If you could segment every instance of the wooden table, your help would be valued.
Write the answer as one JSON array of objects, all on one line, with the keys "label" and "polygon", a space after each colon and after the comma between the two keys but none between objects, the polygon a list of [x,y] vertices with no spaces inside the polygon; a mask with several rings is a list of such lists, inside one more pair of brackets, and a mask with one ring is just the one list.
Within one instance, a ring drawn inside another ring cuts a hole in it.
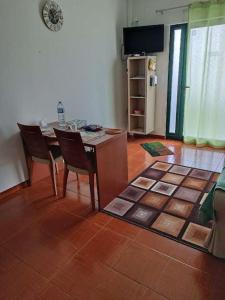
[{"label": "wooden table", "polygon": [[[121,133],[113,135],[105,134],[103,130],[103,132],[99,132],[96,136],[91,139],[87,140],[83,139],[84,145],[93,148],[95,153],[96,163],[96,170],[99,210],[103,208],[123,191],[127,185],[128,181],[128,173],[127,150],[127,131],[122,131]],[[49,143],[56,141],[56,137],[52,134],[43,133],[48,139]]]}]

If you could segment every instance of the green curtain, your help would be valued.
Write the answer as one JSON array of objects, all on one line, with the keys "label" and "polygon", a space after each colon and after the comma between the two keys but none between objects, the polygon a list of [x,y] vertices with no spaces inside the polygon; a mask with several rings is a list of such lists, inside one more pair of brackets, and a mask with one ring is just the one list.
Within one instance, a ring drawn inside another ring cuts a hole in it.
[{"label": "green curtain", "polygon": [[203,3],[196,3],[192,5],[189,10],[189,23],[188,46],[187,69],[187,84],[185,104],[184,127],[184,141],[187,143],[195,143],[200,146],[210,145],[216,147],[225,147],[225,0],[216,0]]}]

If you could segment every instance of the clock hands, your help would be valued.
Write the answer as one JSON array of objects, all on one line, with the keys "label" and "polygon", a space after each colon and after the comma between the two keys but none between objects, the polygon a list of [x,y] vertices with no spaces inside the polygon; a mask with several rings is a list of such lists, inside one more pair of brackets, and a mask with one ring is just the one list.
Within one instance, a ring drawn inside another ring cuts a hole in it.
[{"label": "clock hands", "polygon": [[58,16],[60,15],[59,12],[53,9],[50,9],[49,14],[49,18],[53,24],[57,24],[59,20],[60,17]]}]

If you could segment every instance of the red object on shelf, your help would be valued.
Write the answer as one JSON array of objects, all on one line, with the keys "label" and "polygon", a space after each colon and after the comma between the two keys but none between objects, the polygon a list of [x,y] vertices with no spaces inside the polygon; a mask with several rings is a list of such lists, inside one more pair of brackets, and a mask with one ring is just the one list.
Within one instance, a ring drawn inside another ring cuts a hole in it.
[{"label": "red object on shelf", "polygon": [[133,112],[134,114],[143,115],[143,111],[141,110],[135,109]]}]

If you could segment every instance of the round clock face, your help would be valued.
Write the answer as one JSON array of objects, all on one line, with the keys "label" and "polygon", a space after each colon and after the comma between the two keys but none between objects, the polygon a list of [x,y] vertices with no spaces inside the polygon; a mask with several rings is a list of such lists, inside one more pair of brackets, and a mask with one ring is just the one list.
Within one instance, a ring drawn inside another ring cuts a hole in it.
[{"label": "round clock face", "polygon": [[43,9],[43,18],[45,23],[50,30],[55,31],[59,31],[61,28],[63,24],[63,16],[62,11],[59,5],[53,1],[47,1]]}]

